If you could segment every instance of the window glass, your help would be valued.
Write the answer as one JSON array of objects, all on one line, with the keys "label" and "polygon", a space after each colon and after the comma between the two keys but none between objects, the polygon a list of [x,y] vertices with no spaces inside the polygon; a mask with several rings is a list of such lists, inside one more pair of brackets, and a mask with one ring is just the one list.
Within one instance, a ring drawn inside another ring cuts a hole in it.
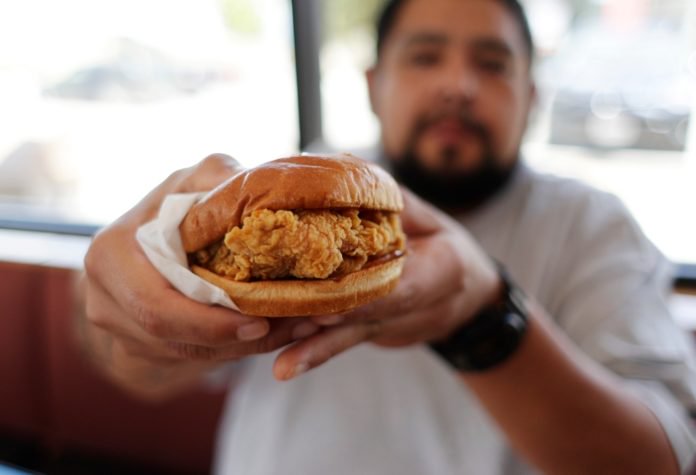
[{"label": "window glass", "polygon": [[[634,214],[649,237],[673,260],[684,263],[696,263],[696,224],[692,207],[696,200],[696,83],[696,3],[688,0],[525,0],[525,4],[537,48],[534,74],[539,88],[539,99],[523,148],[525,159],[538,169],[561,175],[576,177],[620,196]],[[370,113],[363,73],[374,59],[374,20],[381,1],[359,3],[324,0],[324,40],[321,57],[325,131],[327,142],[334,147],[357,150],[375,144],[379,135],[377,122]]]},{"label": "window glass", "polygon": [[298,140],[296,92],[292,45],[292,20],[288,0],[24,0],[0,3],[0,203],[3,211],[13,209],[7,204],[52,206],[53,212],[77,221],[105,223],[118,215],[174,170],[190,165],[212,152],[225,152],[250,165],[295,151]]},{"label": "window glass", "polygon": [[678,262],[696,263],[696,220],[690,219],[693,214],[692,205],[696,200],[696,152],[694,116],[696,109],[696,69],[692,64],[696,56],[694,4],[686,0],[608,0],[600,2],[570,2],[554,0],[527,0],[527,8],[539,51],[537,78],[541,93],[537,120],[526,139],[525,156],[538,167],[559,174],[575,176],[620,196],[638,219],[644,230],[669,257]]},{"label": "window glass", "polygon": [[367,0],[359,2],[348,0],[320,0],[324,22],[322,34],[323,41],[320,54],[322,109],[325,140],[330,146],[340,149],[352,150],[369,147],[375,144],[379,137],[378,124],[370,109],[364,71],[373,63],[375,43],[374,20],[384,0]]}]

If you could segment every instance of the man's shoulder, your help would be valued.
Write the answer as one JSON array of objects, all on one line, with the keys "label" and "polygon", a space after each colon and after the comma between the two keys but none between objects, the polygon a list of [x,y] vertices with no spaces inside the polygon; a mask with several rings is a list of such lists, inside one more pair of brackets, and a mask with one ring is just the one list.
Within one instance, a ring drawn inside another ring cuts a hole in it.
[{"label": "man's shoulder", "polygon": [[584,215],[594,217],[614,215],[626,216],[630,215],[623,203],[617,196],[607,191],[600,189],[574,178],[560,176],[528,168],[525,173],[527,174],[527,198],[530,205],[545,213],[561,213],[565,215],[571,213],[577,217]]},{"label": "man's shoulder", "polygon": [[575,179],[557,176],[530,170],[530,189],[527,210],[536,210],[531,213],[543,214],[543,220],[551,227],[563,235],[566,250],[591,250],[597,256],[632,252],[636,255],[653,255],[655,251],[654,246],[647,237],[638,222],[620,198],[609,192],[599,189]]},{"label": "man's shoulder", "polygon": [[615,196],[605,191],[588,184],[578,179],[554,174],[537,170],[528,166],[526,170],[531,189],[535,193],[539,193],[550,196],[570,202],[574,202],[597,199],[602,200],[616,200]]},{"label": "man's shoulder", "polygon": [[518,227],[520,232],[535,236],[543,234],[545,240],[558,240],[566,250],[593,247],[599,242],[605,242],[604,246],[645,246],[646,238],[639,224],[620,198],[615,195],[572,178],[562,177],[527,169],[526,190],[517,207],[516,219],[512,220]]}]

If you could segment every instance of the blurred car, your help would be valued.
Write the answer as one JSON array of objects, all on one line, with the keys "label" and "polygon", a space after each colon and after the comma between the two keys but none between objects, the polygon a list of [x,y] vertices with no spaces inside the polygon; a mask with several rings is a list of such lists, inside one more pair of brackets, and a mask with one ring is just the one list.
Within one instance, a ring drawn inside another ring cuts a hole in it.
[{"label": "blurred car", "polygon": [[173,91],[168,81],[156,78],[151,72],[119,63],[99,64],[83,68],[75,72],[66,79],[48,88],[45,92],[47,96],[97,101],[136,102],[152,100],[171,94]]},{"label": "blurred car", "polygon": [[154,49],[128,39],[122,39],[117,42],[115,55],[100,62],[85,66],[75,71],[66,78],[45,88],[43,92],[45,96],[69,99],[77,99],[93,101],[128,102],[145,102],[159,100],[173,95],[194,93],[216,81],[232,79],[228,71],[220,68],[216,70],[202,67],[193,68],[181,66]]},{"label": "blurred car", "polygon": [[544,71],[546,81],[556,88],[551,105],[550,142],[554,144],[571,145],[602,149],[630,148],[660,150],[684,150],[690,120],[694,79],[689,77],[685,67],[687,55],[681,37],[671,30],[663,28],[649,28],[631,33],[610,31],[596,25],[578,30],[568,39],[567,47],[561,49],[555,58],[551,59]]}]

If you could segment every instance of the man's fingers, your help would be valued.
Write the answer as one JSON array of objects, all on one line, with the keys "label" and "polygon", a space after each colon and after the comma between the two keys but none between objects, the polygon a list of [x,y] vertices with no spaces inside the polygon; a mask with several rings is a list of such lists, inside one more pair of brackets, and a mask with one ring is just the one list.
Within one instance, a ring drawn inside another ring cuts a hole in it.
[{"label": "man's fingers", "polygon": [[226,308],[207,305],[192,301],[172,289],[166,289],[159,292],[166,302],[153,302],[145,295],[137,295],[131,299],[129,313],[148,334],[157,338],[215,347],[228,345],[232,343],[257,340],[267,335],[270,327],[267,319],[258,317],[248,317]]},{"label": "man's fingers", "polygon": [[258,340],[247,342],[242,342],[220,347],[212,347],[175,341],[167,342],[167,347],[180,358],[188,360],[215,361],[223,361],[239,359],[252,355],[272,352],[300,339],[308,337],[319,331],[319,327],[305,319],[289,318],[287,319],[276,319],[272,324],[272,328],[267,336]]},{"label": "man's fingers", "polygon": [[[134,265],[132,271],[124,273],[102,274],[95,280],[101,282],[107,293],[111,294],[116,302],[120,302],[123,307],[123,312],[150,336],[161,339],[208,346],[223,346],[238,341],[249,341],[261,338],[268,333],[269,325],[267,319],[263,318],[246,316],[229,309],[199,303],[189,299],[178,292],[151,266],[145,255],[140,252],[130,257]],[[119,256],[107,256],[107,259],[117,259]]]},{"label": "man's fingers", "polygon": [[326,315],[318,316],[313,317],[313,321],[318,324],[322,326],[333,326],[341,324],[345,322],[345,315],[339,314],[334,314],[330,315]]},{"label": "man's fingers", "polygon": [[195,166],[192,173],[185,178],[180,185],[181,191],[186,192],[208,191],[214,188],[232,176],[245,169],[236,159],[228,155],[217,153],[207,157]]},{"label": "man's fingers", "polygon": [[274,376],[280,380],[288,380],[322,364],[330,359],[352,347],[376,337],[380,333],[382,324],[378,321],[367,321],[348,325],[325,329],[312,337],[302,340],[281,352],[276,359],[273,368]]},{"label": "man's fingers", "polygon": [[445,298],[425,308],[404,315],[397,319],[385,321],[379,334],[372,341],[381,346],[403,346],[420,342],[436,340],[448,334],[452,329],[454,322],[446,316],[452,315],[452,310],[457,302],[449,298]]},{"label": "man's fingers", "polygon": [[126,313],[149,335],[156,338],[214,347],[228,345],[233,342],[258,340],[266,335],[270,329],[268,319],[257,317],[249,317],[226,308],[202,304],[188,299],[171,287],[157,291],[159,298],[155,301],[146,293],[135,292],[126,300],[127,304]]},{"label": "man's fingers", "polygon": [[401,214],[401,218],[403,230],[409,237],[435,234],[443,228],[439,211],[418,197],[406,188],[402,187],[401,189],[404,200],[404,209]]},{"label": "man's fingers", "polygon": [[462,280],[461,271],[449,254],[449,249],[447,245],[439,240],[428,237],[412,238],[403,272],[395,289],[388,295],[338,316],[327,316],[315,317],[314,321],[321,325],[331,326],[344,322],[353,322],[359,320],[387,320],[428,307],[435,302],[457,290]]},{"label": "man's fingers", "polygon": [[123,310],[118,304],[97,282],[91,281],[87,281],[86,286],[87,290],[85,302],[85,313],[86,323],[113,334],[118,337],[128,337],[135,338],[139,340],[147,340],[154,341],[154,339],[138,326],[136,322],[124,314]]},{"label": "man's fingers", "polygon": [[[108,336],[113,343],[100,345],[104,347],[118,345],[122,351],[132,357],[143,358],[150,362],[157,361],[160,365],[175,364],[183,360],[215,361],[237,359],[254,354],[264,353],[276,350],[292,342],[310,336],[318,331],[319,327],[307,319],[300,318],[286,319],[275,319],[271,324],[270,330],[265,337],[251,341],[231,343],[213,346],[159,338],[148,333],[123,311],[104,291],[91,283],[90,296],[87,305],[87,312],[89,316],[86,322],[80,322],[85,328],[82,333],[91,332],[100,334],[104,337]],[[99,314],[90,313],[93,306],[101,309]],[[89,303],[92,299],[98,299],[97,305]]]},{"label": "man's fingers", "polygon": [[454,303],[451,299],[443,299],[423,310],[418,310],[391,320],[373,320],[350,322],[343,325],[325,328],[314,336],[300,341],[281,352],[276,359],[273,368],[274,376],[280,380],[289,380],[309,370],[317,367],[343,352],[366,341],[372,341],[381,346],[400,346],[423,341],[434,340],[448,333],[452,324],[441,316],[449,314]]}]

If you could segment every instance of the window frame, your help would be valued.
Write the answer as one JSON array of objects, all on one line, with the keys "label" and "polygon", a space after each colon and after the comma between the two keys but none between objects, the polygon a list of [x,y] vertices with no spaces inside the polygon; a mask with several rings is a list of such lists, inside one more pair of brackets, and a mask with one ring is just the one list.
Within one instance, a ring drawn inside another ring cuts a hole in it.
[{"label": "window frame", "polygon": [[[321,0],[289,0],[291,6],[298,106],[297,115],[299,124],[299,148],[304,151],[312,144],[321,143],[324,138],[322,116],[320,57],[322,22],[322,7]],[[94,223],[75,222],[65,218],[47,217],[52,215],[49,209],[36,206],[21,206],[10,204],[0,204],[0,229],[5,229],[82,236],[93,236],[102,226]],[[696,289],[696,264],[677,263],[675,285],[681,288]]]}]

